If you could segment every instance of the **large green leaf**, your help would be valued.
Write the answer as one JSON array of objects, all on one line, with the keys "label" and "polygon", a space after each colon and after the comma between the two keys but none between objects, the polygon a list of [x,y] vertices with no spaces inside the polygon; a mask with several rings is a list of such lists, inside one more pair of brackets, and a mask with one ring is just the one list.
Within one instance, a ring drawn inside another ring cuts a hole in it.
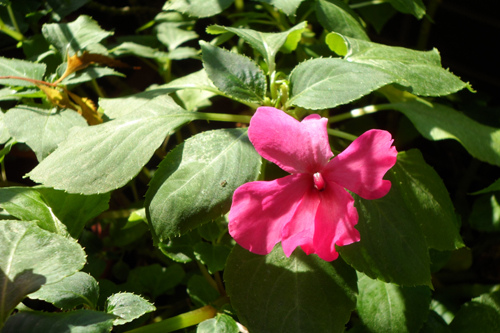
[{"label": "large green leaf", "polygon": [[140,296],[130,293],[118,293],[108,297],[106,304],[106,312],[114,315],[120,317],[114,320],[114,325],[122,325],[131,321],[138,318],[146,313],[151,312],[156,310],[155,306]]},{"label": "large green leaf", "polygon": [[[42,63],[36,63],[28,61],[17,59],[11,59],[0,57],[0,76],[15,76],[27,78],[37,80],[42,80],[44,74],[46,70],[46,65]],[[28,81],[16,79],[0,79],[0,84],[4,85],[13,86],[35,86],[35,84]]]},{"label": "large green leaf", "polygon": [[[417,221],[414,211],[418,211],[420,217],[432,216],[432,211],[426,212],[424,208],[417,205],[408,207],[408,200],[415,196],[422,203],[430,202],[439,208],[432,198],[426,198],[427,193],[420,193],[419,183],[423,182],[419,177],[417,182],[413,181],[405,170],[401,170],[399,160],[395,167],[389,171],[386,177],[393,185],[390,191],[385,197],[375,200],[365,200],[355,196],[359,217],[357,228],[361,236],[360,242],[337,248],[342,257],[357,270],[364,273],[370,277],[404,286],[431,285],[430,262],[427,243],[423,232],[420,223],[432,223],[432,221]],[[405,184],[411,184],[412,188],[398,186],[399,182],[405,178]],[[416,191],[412,194],[405,195],[407,190]]]},{"label": "large green leaf", "polygon": [[290,76],[291,88],[291,94],[288,104],[314,110],[319,109],[330,108],[353,101],[373,91],[394,81],[394,77],[367,64],[356,63],[341,59],[335,58],[316,59],[308,60],[295,67]]},{"label": "large green leaf", "polygon": [[200,42],[203,58],[203,63],[207,74],[210,79],[219,90],[237,99],[258,103],[263,103],[264,96],[266,92],[266,78],[264,74],[257,64],[250,59],[242,55],[227,51],[202,41]]},{"label": "large green leaf", "polygon": [[[37,290],[43,285],[57,282],[81,269],[85,263],[85,253],[79,244],[73,240],[42,229],[32,222],[3,220],[0,223],[0,291],[0,328],[14,307],[27,295]],[[24,331],[18,328],[17,332]]]},{"label": "large green leaf", "polygon": [[44,24],[42,28],[42,34],[49,43],[55,46],[58,51],[65,57],[68,52],[71,55],[83,50],[89,45],[98,43],[102,40],[111,35],[113,33],[103,30],[98,24],[98,23],[88,16],[84,15],[81,15],[74,21],[70,23],[56,23]]},{"label": "large green leaf", "polygon": [[67,109],[44,109],[21,105],[6,112],[4,119],[5,125],[9,129],[9,133],[19,142],[26,143],[35,153],[39,161],[43,160],[47,156],[56,149],[59,144],[66,139],[71,128],[76,127],[88,127],[87,123],[83,117],[73,110]]},{"label": "large green leaf", "polygon": [[465,304],[456,314],[454,319],[450,324],[451,331],[455,333],[467,333],[471,332],[492,333],[500,332],[500,291],[496,291],[491,293],[482,295]]},{"label": "large green leaf", "polygon": [[2,333],[17,333],[21,332],[26,333],[59,333],[63,332],[68,333],[107,333],[111,331],[115,317],[114,315],[96,311],[86,310],[77,310],[77,311],[57,313],[39,312],[35,311],[27,312],[20,312],[10,318],[3,329]]},{"label": "large green leaf", "polygon": [[304,21],[286,31],[279,33],[270,33],[262,32],[250,29],[227,27],[217,25],[209,26],[206,32],[214,34],[229,32],[236,34],[248,43],[263,56],[268,66],[268,72],[271,73],[275,70],[275,58],[277,53],[284,44],[289,40],[293,40],[295,44],[295,48],[300,39],[301,33],[305,30],[307,22]]},{"label": "large green leaf", "polygon": [[45,285],[41,287],[38,291],[29,295],[30,299],[40,299],[54,304],[55,306],[64,310],[71,310],[78,306],[83,305],[91,309],[95,309],[97,305],[97,301],[99,297],[99,287],[97,282],[93,277],[86,273],[82,272],[76,272],[76,273],[65,278],[56,283]]},{"label": "large green leaf", "polygon": [[280,245],[276,246],[272,252],[265,256],[253,254],[237,245],[229,256],[224,276],[231,303],[243,325],[247,327],[250,332],[284,332],[288,333],[299,332],[343,332],[345,323],[350,319],[351,311],[355,308],[357,291],[355,271],[348,266],[340,259],[332,263],[323,261],[315,255],[306,256],[302,250],[298,249],[288,259],[283,253]]},{"label": "large green leaf", "polygon": [[393,76],[394,82],[402,86],[409,91],[416,95],[427,96],[436,96],[447,95],[469,86],[450,72],[442,67],[440,56],[437,50],[423,52],[400,47],[393,47],[353,38],[346,37],[336,33],[331,33],[326,37],[326,41],[331,50],[344,57],[344,59],[350,62],[364,64],[373,67],[374,71],[379,71],[387,74]]},{"label": "large green leaf", "polygon": [[425,286],[409,287],[403,287],[393,284],[371,279],[361,273],[358,276],[358,283],[359,295],[357,301],[357,311],[362,322],[367,327],[369,332],[376,333],[393,333],[418,332],[428,317],[429,307],[431,299],[431,293],[429,288]]},{"label": "large green leaf", "polygon": [[89,127],[72,129],[68,138],[50,155],[29,173],[31,179],[57,189],[63,189],[71,193],[91,194],[108,192],[124,185],[134,177],[148,161],[167,135],[189,121],[195,119],[195,113],[185,111],[181,108],[168,96],[157,96],[154,105],[150,104],[106,123]]},{"label": "large green leaf", "polygon": [[172,0],[166,2],[162,10],[173,10],[190,15],[196,17],[208,17],[213,16],[221,12],[230,6],[235,0]]},{"label": "large green leaf", "polygon": [[425,236],[428,247],[442,251],[449,250],[454,250],[464,246],[459,232],[460,226],[454,207],[446,188],[442,180],[432,167],[425,163],[421,153],[418,150],[414,149],[406,152],[402,152],[398,154],[398,163],[393,169],[392,177],[391,178],[393,187],[397,187],[405,203],[405,207],[411,212],[415,220],[420,226]]},{"label": "large green leaf", "polygon": [[344,2],[340,0],[318,0],[316,3],[316,14],[323,27],[328,31],[337,32],[350,37],[366,40],[369,40],[364,28],[360,22],[360,19],[356,13]]},{"label": "large green leaf", "polygon": [[255,180],[260,170],[260,158],[248,139],[246,130],[240,129],[222,129],[200,133],[187,140],[170,152],[160,164],[150,184],[145,204],[152,231],[160,241],[182,234],[202,224],[218,218],[229,210],[233,193],[239,186],[247,182]]},{"label": "large green leaf", "polygon": [[495,165],[500,166],[500,129],[481,124],[461,113],[447,106],[418,99],[412,98],[405,102],[391,103],[388,108],[400,111],[407,116],[421,134],[427,139],[436,141],[446,139],[454,139],[461,143],[464,148],[474,157],[482,161]]},{"label": "large green leaf", "polygon": [[300,5],[304,0],[258,0],[259,2],[271,4],[271,5],[280,10],[284,13],[289,16],[293,16]]}]

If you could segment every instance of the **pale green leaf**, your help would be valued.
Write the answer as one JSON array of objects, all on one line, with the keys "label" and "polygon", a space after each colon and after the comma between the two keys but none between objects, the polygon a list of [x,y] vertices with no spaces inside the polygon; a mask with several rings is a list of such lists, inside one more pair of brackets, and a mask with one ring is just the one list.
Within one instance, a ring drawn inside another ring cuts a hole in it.
[{"label": "pale green leaf", "polygon": [[108,297],[106,304],[106,312],[114,315],[120,317],[114,320],[114,325],[122,325],[131,321],[138,318],[146,313],[151,312],[156,310],[155,306],[140,296],[130,293],[118,293]]},{"label": "pale green leaf", "polygon": [[[0,328],[13,309],[27,295],[37,290],[43,285],[57,282],[81,269],[85,263],[85,253],[79,244],[75,241],[39,228],[34,222],[1,220],[0,225],[0,291]],[[18,328],[17,332],[22,331]]]},{"label": "pale green leaf", "polygon": [[161,22],[155,26],[156,35],[159,41],[167,47],[170,52],[175,49],[180,45],[190,40],[196,39],[198,37],[197,33],[191,30],[181,29],[187,24],[184,22]]},{"label": "pale green leaf", "polygon": [[364,29],[358,16],[344,1],[338,0],[318,0],[316,3],[316,14],[319,21],[325,29],[331,32],[337,32],[347,36],[364,40],[370,40]]},{"label": "pale green leaf", "polygon": [[355,271],[343,262],[340,258],[333,262],[325,262],[315,255],[307,255],[300,249],[295,250],[293,254],[288,258],[284,255],[280,245],[276,246],[272,252],[266,256],[254,254],[237,245],[230,254],[224,274],[227,290],[232,306],[236,311],[241,322],[251,332],[300,333],[304,332],[327,333],[343,332],[347,323],[356,304],[357,289]]},{"label": "pale green leaf", "polygon": [[72,127],[88,127],[87,123],[83,117],[73,110],[53,108],[51,109],[44,109],[22,105],[20,105],[8,111],[5,115],[4,120],[5,126],[9,129],[9,133],[19,142],[26,143],[35,153],[40,162],[56,149],[60,143],[66,139]]},{"label": "pale green leaf", "polygon": [[342,59],[334,58],[316,59],[308,60],[295,67],[290,76],[291,90],[290,98],[288,104],[314,110],[319,109],[329,108],[348,103],[370,93],[379,88],[393,82],[394,77],[369,65],[350,62]]},{"label": "pale green leaf", "polygon": [[240,129],[222,129],[200,133],[185,141],[169,153],[159,166],[150,184],[145,204],[152,231],[160,241],[185,233],[202,224],[218,218],[229,210],[233,193],[239,186],[249,181],[255,180],[260,170],[260,159],[248,138],[246,130]]},{"label": "pale green leaf", "polygon": [[265,75],[255,62],[245,56],[222,49],[202,41],[200,41],[203,57],[203,64],[207,74],[210,79],[218,89],[232,97],[245,101],[263,103],[265,93],[267,84]]},{"label": "pale green leaf", "polygon": [[103,77],[108,76],[116,76],[125,77],[125,75],[113,69],[106,67],[94,67],[92,66],[76,72],[70,75],[62,81],[63,84],[68,85],[74,85],[93,80]]},{"label": "pale green leaf", "polygon": [[[37,80],[42,80],[44,74],[46,70],[46,65],[42,63],[36,63],[28,61],[17,59],[11,59],[0,57],[0,76],[14,76]],[[0,80],[0,84],[10,86],[35,86],[35,84],[31,82],[23,80],[15,79],[10,79],[2,78]]]},{"label": "pale green leaf", "polygon": [[165,3],[162,10],[173,10],[190,15],[196,17],[208,17],[213,16],[220,13],[231,5],[235,0],[170,0]]},{"label": "pale green leaf", "polygon": [[296,11],[300,5],[304,0],[257,0],[260,2],[271,4],[271,5],[280,10],[284,13],[289,16],[294,16]]},{"label": "pale green leaf", "polygon": [[123,186],[134,177],[149,160],[155,151],[161,144],[166,136],[187,122],[195,118],[194,113],[188,112],[180,108],[169,96],[158,96],[155,104],[150,107],[145,107],[103,124],[82,128],[74,128],[68,137],[57,149],[29,173],[30,178],[45,185],[72,193],[91,194],[104,193]]},{"label": "pale green leaf", "polygon": [[338,54],[346,57],[344,59],[351,62],[363,64],[373,67],[373,69],[386,73],[394,77],[393,82],[402,86],[407,90],[416,95],[427,96],[438,96],[447,95],[469,86],[459,78],[441,66],[441,59],[439,53],[436,49],[429,51],[417,51],[401,47],[394,47],[353,38],[346,37],[336,33],[330,33],[326,38],[326,42],[331,49]]},{"label": "pale green leaf", "polygon": [[376,333],[403,333],[418,332],[426,320],[428,315],[431,298],[431,293],[429,288],[425,286],[409,287],[403,287],[393,284],[371,279],[362,273],[358,273],[358,283],[359,295],[357,301],[357,311],[362,322],[367,327],[369,332]]},{"label": "pale green leaf", "polygon": [[57,307],[66,310],[71,310],[78,306],[83,305],[91,309],[95,309],[97,305],[97,301],[99,297],[99,287],[97,282],[93,277],[86,273],[82,272],[76,272],[76,273],[65,278],[55,283],[42,286],[38,291],[29,295],[29,298],[43,300],[53,304]]},{"label": "pale green leaf", "polygon": [[215,318],[208,319],[200,323],[197,328],[196,333],[212,333],[217,332],[223,333],[221,332],[228,333],[236,333],[240,332],[237,324],[233,318],[225,314],[218,313]]},{"label": "pale green leaf", "polygon": [[98,43],[102,40],[113,34],[102,29],[95,20],[85,15],[81,15],[74,21],[70,23],[50,23],[42,25],[42,33],[46,40],[55,47],[64,58],[68,52],[70,56],[80,51],[85,50],[87,46]]}]

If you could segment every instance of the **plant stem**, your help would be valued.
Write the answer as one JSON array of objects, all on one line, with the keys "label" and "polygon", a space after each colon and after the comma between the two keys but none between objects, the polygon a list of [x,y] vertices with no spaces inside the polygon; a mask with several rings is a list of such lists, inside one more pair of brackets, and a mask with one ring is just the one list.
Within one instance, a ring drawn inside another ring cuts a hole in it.
[{"label": "plant stem", "polygon": [[368,1],[354,4],[349,5],[350,8],[355,9],[364,7],[374,5],[382,4],[388,2],[387,0],[370,0],[372,1]]},{"label": "plant stem", "polygon": [[389,105],[391,104],[381,104],[379,105],[370,105],[362,108],[354,109],[349,112],[330,117],[329,118],[329,122],[336,122],[347,119],[354,118],[379,111],[380,110],[385,110],[390,108]]},{"label": "plant stem", "polygon": [[333,129],[328,128],[327,130],[328,134],[334,136],[338,137],[352,141],[353,141],[358,137],[351,134],[341,131]]},{"label": "plant stem", "polygon": [[184,313],[180,315],[166,319],[156,323],[134,329],[125,333],[166,333],[171,332],[195,325],[203,321],[214,317],[216,313],[216,309],[209,305],[199,308],[199,309]]},{"label": "plant stem", "polygon": [[251,116],[243,115],[221,114],[217,113],[212,113],[196,112],[198,113],[194,113],[195,119],[201,120],[214,121],[234,122],[245,123],[249,123],[251,118]]}]

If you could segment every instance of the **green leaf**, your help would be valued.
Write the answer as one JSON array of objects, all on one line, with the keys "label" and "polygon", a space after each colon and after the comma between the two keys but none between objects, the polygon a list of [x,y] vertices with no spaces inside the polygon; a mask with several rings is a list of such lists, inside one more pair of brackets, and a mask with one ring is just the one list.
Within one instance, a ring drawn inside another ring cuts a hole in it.
[{"label": "green leaf", "polygon": [[211,45],[200,40],[201,49],[202,47],[203,63],[204,67],[210,79],[219,90],[237,99],[258,103],[263,103],[263,99],[266,92],[266,88],[267,84],[265,75],[255,62],[244,56]]},{"label": "green leaf", "polygon": [[87,123],[83,117],[73,110],[53,108],[51,110],[21,105],[8,111],[5,115],[4,120],[5,126],[9,129],[9,133],[19,142],[26,143],[35,153],[40,162],[56,149],[60,143],[66,139],[72,127],[88,127]]},{"label": "green leaf", "polygon": [[42,332],[47,333],[58,333],[62,332],[69,333],[107,333],[111,331],[115,316],[102,312],[87,310],[77,310],[77,311],[58,313],[39,312],[35,311],[25,312],[20,312],[10,318],[1,333],[38,333]]},{"label": "green leaf", "polygon": [[352,311],[355,307],[357,290],[355,272],[340,259],[331,263],[323,261],[314,255],[306,256],[302,250],[298,249],[288,258],[284,255],[280,245],[276,246],[270,254],[263,256],[254,254],[237,245],[229,256],[224,276],[228,294],[231,299],[231,303],[243,325],[251,332],[285,332],[289,333],[298,332],[344,332],[344,326],[349,319]]},{"label": "green leaf", "polygon": [[62,189],[68,192],[86,194],[105,193],[123,186],[135,176],[148,161],[167,135],[194,118],[194,113],[188,112],[180,108],[169,96],[160,96],[155,99],[156,104],[136,110],[132,110],[125,115],[103,124],[82,128],[73,128],[67,140],[61,143],[57,149],[30,172],[29,177],[35,181],[57,189]]},{"label": "green leaf", "polygon": [[190,40],[198,38],[198,34],[191,30],[180,29],[185,26],[187,22],[163,22],[155,25],[156,34],[159,41],[167,47],[170,52],[175,49],[180,45]]},{"label": "green leaf", "polygon": [[500,179],[497,179],[496,181],[484,189],[473,193],[471,193],[475,195],[482,194],[496,191],[500,191]]},{"label": "green leaf", "polygon": [[398,154],[398,162],[392,171],[392,186],[397,187],[405,203],[405,207],[411,212],[415,220],[420,226],[425,236],[428,247],[436,249],[441,251],[457,249],[464,246],[459,232],[460,226],[454,207],[447,190],[441,178],[432,167],[426,164],[420,151],[414,149]]},{"label": "green leaf", "polygon": [[388,46],[367,41],[348,37],[335,33],[330,33],[326,38],[326,42],[331,50],[342,56],[350,62],[364,64],[372,67],[374,71],[379,71],[387,74],[393,76],[393,82],[402,86],[407,90],[416,95],[427,96],[440,96],[450,94],[469,86],[464,82],[441,66],[441,59],[437,50],[427,51],[417,51],[405,48]]},{"label": "green leaf", "polygon": [[187,284],[187,292],[190,298],[196,306],[201,307],[212,303],[217,300],[220,296],[219,292],[211,285],[208,283],[207,279],[199,275],[192,275]]},{"label": "green leaf", "polygon": [[357,14],[344,2],[340,0],[320,0],[316,2],[316,14],[321,25],[327,30],[333,32],[337,32],[347,36],[364,40],[370,40]]},{"label": "green leaf", "polygon": [[74,85],[93,80],[103,77],[108,76],[116,76],[125,77],[125,75],[110,68],[106,67],[98,67],[92,66],[76,72],[70,75],[61,82],[65,85]]},{"label": "green leaf", "polygon": [[429,315],[420,332],[425,333],[452,333],[448,325],[440,315],[435,312],[436,311],[431,310],[430,312],[429,310]]},{"label": "green leaf", "polygon": [[84,15],[81,15],[74,21],[70,23],[56,23],[44,24],[42,27],[42,33],[46,40],[55,47],[63,57],[66,57],[67,53],[71,56],[79,51],[83,51],[89,45],[98,43],[112,34],[113,33],[101,29],[97,22],[88,16]]},{"label": "green leaf", "polygon": [[[415,209],[408,205],[406,200],[414,196],[425,202],[419,195],[418,181],[415,185],[414,190],[416,194],[406,195],[408,188],[397,185],[401,178],[409,176],[401,169],[399,160],[395,167],[388,172],[385,178],[390,180],[393,185],[389,193],[381,199],[373,200],[362,199],[355,195],[355,205],[359,214],[359,221],[356,227],[360,231],[361,238],[359,242],[338,248],[342,258],[357,270],[364,273],[372,278],[376,278],[382,281],[395,283],[404,286],[431,285],[430,262],[427,243],[422,230],[414,215]],[[407,179],[405,183],[413,185],[412,179]]]},{"label": "green leaf", "polygon": [[421,19],[424,15],[426,11],[425,5],[423,4],[422,0],[388,0],[389,3],[397,10],[403,13],[411,14],[415,16],[416,18]]},{"label": "green leaf", "polygon": [[97,301],[99,297],[99,287],[97,282],[93,277],[86,273],[82,272],[76,272],[76,273],[63,279],[58,282],[51,284],[42,286],[38,291],[29,295],[29,298],[43,300],[53,304],[57,307],[66,310],[71,310],[78,306],[83,305],[91,309],[95,309],[97,305]]},{"label": "green leaf", "polygon": [[467,333],[471,332],[494,333],[500,331],[500,291],[496,291],[489,294],[484,294],[463,305],[461,309],[456,314],[455,318],[450,324],[451,331],[455,333]]},{"label": "green leaf", "polygon": [[222,271],[225,267],[226,260],[229,254],[231,249],[225,245],[217,244],[210,244],[206,242],[200,242],[194,245],[194,249],[196,257],[202,264],[206,265],[210,274],[213,274],[218,271]]},{"label": "green leaf", "polygon": [[137,267],[130,271],[127,283],[127,286],[133,291],[140,294],[147,293],[154,299],[180,284],[185,275],[184,271],[180,265],[174,264],[168,267],[163,267],[158,264],[154,264],[149,266]]},{"label": "green leaf", "polygon": [[210,26],[206,29],[208,33],[217,34],[226,32],[230,32],[236,34],[248,43],[263,56],[268,66],[268,72],[271,73],[275,70],[275,58],[277,53],[280,49],[287,41],[289,38],[295,40],[295,48],[298,41],[295,37],[300,35],[305,30],[307,22],[304,21],[286,31],[279,33],[266,33],[250,29],[227,27],[216,25]]},{"label": "green leaf", "polygon": [[284,13],[289,16],[293,16],[300,5],[304,0],[258,0],[259,2],[271,4],[271,5],[280,10]]},{"label": "green leaf", "polygon": [[212,333],[217,332],[232,333],[236,333],[240,332],[237,324],[234,319],[229,316],[225,314],[218,313],[216,317],[211,319],[206,320],[199,324],[197,328],[196,333]]},{"label": "green leaf", "polygon": [[37,290],[43,285],[57,282],[81,269],[85,263],[85,253],[79,244],[73,240],[44,230],[32,222],[1,220],[0,225],[0,291],[0,328],[13,309],[27,295]]},{"label": "green leaf", "polygon": [[194,245],[201,240],[201,239],[197,232],[197,229],[183,235],[179,237],[172,238],[158,244],[160,251],[166,256],[176,262],[183,263],[187,263],[195,260],[194,250],[193,249]]},{"label": "green leaf", "polygon": [[156,310],[155,306],[140,296],[130,293],[118,293],[108,297],[106,304],[106,312],[114,315],[120,317],[113,321],[113,325],[122,325],[131,321],[145,314]]},{"label": "green leaf", "polygon": [[133,55],[140,57],[147,58],[168,58],[168,52],[159,51],[158,49],[136,43],[126,41],[128,42],[124,42],[110,50],[111,53],[116,56]]},{"label": "green leaf", "polygon": [[231,5],[235,0],[172,0],[166,2],[163,8],[164,11],[174,10],[183,13],[196,17],[208,17],[213,16],[220,13]]},{"label": "green leaf", "polygon": [[[28,61],[17,59],[11,59],[0,57],[0,76],[14,76],[23,77],[36,80],[42,80],[44,74],[46,70],[46,65],[42,63],[36,63]],[[35,86],[35,84],[31,82],[23,80],[15,79],[5,79],[0,79],[0,84],[11,86]]]},{"label": "green leaf", "polygon": [[204,68],[201,70],[193,73],[186,76],[181,77],[170,82],[166,84],[158,86],[150,90],[151,92],[155,92],[159,89],[160,90],[167,89],[170,91],[174,91],[187,89],[204,90],[214,92],[218,92],[218,90],[210,80]]},{"label": "green leaf", "polygon": [[295,67],[290,76],[291,88],[291,94],[288,104],[314,110],[328,108],[332,108],[336,106],[348,103],[370,93],[375,90],[392,82],[394,79],[391,75],[383,72],[369,65],[351,62],[342,59],[334,58],[317,59],[307,60]]},{"label": "green leaf", "polygon": [[75,11],[90,1],[90,0],[47,0],[47,5],[51,10],[52,18],[59,21],[67,15]]},{"label": "green leaf", "polygon": [[0,144],[2,144],[2,145],[8,142],[11,138],[11,136],[4,122],[4,113],[3,113],[0,108]]},{"label": "green leaf", "polygon": [[476,199],[472,207],[472,211],[469,217],[469,224],[473,229],[481,231],[490,232],[496,232],[500,231],[500,206],[497,193],[493,193],[489,194],[483,195]]},{"label": "green leaf", "polygon": [[255,180],[260,170],[260,158],[248,139],[246,130],[240,129],[222,129],[200,133],[185,141],[170,152],[160,164],[151,182],[146,195],[145,206],[152,231],[160,241],[185,233],[202,224],[218,218],[229,210],[233,193],[239,186],[247,182]]},{"label": "green leaf", "polygon": [[481,124],[475,121],[463,114],[449,107],[435,103],[431,103],[420,99],[411,99],[405,102],[395,103],[390,103],[390,108],[401,112],[407,116],[417,129],[425,138],[435,141],[446,139],[453,139],[457,141],[474,157],[482,161],[495,165],[500,166],[500,129]]},{"label": "green leaf", "polygon": [[427,319],[431,297],[431,293],[429,288],[425,286],[411,287],[403,287],[393,284],[370,279],[365,275],[361,273],[358,276],[358,283],[359,295],[357,301],[357,309],[360,319],[367,328],[369,332],[378,333],[392,333],[419,332],[419,330]]}]

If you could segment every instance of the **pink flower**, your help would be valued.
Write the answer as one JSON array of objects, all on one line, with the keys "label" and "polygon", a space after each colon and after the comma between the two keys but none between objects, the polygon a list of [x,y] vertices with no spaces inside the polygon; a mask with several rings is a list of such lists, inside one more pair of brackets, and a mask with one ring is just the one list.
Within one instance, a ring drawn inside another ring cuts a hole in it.
[{"label": "pink flower", "polygon": [[266,159],[276,164],[291,175],[271,181],[257,181],[244,184],[235,191],[229,217],[229,232],[239,245],[256,254],[268,254],[279,241],[285,253],[289,257],[298,245],[308,254],[316,253],[319,257],[327,261],[335,260],[338,256],[335,245],[344,246],[360,240],[359,232],[354,228],[358,221],[358,216],[353,197],[345,190],[347,189],[366,199],[377,199],[387,195],[392,183],[382,177],[396,163],[397,153],[390,133],[382,130],[369,130],[354,141],[341,153],[332,159],[333,154],[330,148],[327,131],[327,119],[316,114],[308,116],[301,123],[281,110],[270,107],[259,107],[251,120],[248,133],[250,140],[259,154]]}]

